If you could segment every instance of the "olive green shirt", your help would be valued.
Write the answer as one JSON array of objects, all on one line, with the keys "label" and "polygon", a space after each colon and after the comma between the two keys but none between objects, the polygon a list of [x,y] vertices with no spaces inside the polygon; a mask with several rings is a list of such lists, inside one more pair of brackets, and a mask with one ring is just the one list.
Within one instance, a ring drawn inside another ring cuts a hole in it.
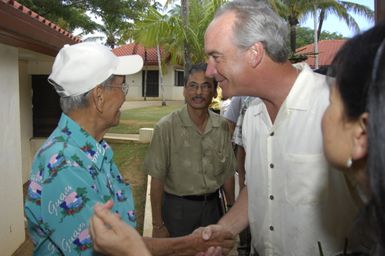
[{"label": "olive green shirt", "polygon": [[200,134],[194,123],[191,120],[187,111],[187,104],[181,109],[176,111],[162,118],[155,126],[153,137],[144,161],[144,168],[147,174],[164,182],[164,190],[169,193],[180,196],[187,195],[198,195],[213,192],[221,186],[228,177],[234,175],[236,168],[236,163],[234,153],[232,149],[231,140],[227,121],[216,113],[209,111],[209,117],[203,134]]}]

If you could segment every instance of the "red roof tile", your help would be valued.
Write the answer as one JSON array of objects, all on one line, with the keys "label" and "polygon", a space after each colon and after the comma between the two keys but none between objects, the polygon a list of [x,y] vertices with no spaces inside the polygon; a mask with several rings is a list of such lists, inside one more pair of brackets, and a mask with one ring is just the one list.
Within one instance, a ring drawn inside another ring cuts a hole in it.
[{"label": "red roof tile", "polygon": [[[137,54],[141,56],[143,59],[145,63],[144,64],[145,66],[158,65],[158,60],[157,49],[155,48],[146,48],[141,45],[134,43],[130,43],[114,49],[112,50],[117,56],[121,56]],[[162,49],[160,49],[161,53],[162,56]]]},{"label": "red roof tile", "polygon": [[61,34],[68,37],[72,40],[76,42],[80,42],[82,40],[68,32],[49,20],[48,20],[41,16],[37,13],[22,5],[16,1],[12,0],[0,0],[2,2],[9,5],[10,6],[24,14],[30,16],[30,17],[35,19],[50,28],[54,30],[55,30]]},{"label": "red roof tile", "polygon": [[[319,67],[330,65],[335,55],[341,47],[346,41],[347,40],[321,40],[318,44],[318,49],[319,55],[318,59]],[[296,50],[296,53],[300,54],[313,53],[314,51],[314,44],[311,44],[301,47]],[[308,55],[308,59],[305,62],[311,66],[313,69],[315,66],[315,56],[313,55]]]}]

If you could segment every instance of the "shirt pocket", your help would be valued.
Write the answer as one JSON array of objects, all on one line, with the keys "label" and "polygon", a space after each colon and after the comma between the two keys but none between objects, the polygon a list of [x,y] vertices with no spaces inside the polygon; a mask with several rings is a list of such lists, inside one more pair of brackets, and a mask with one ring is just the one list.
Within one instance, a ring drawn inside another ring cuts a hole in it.
[{"label": "shirt pocket", "polygon": [[287,154],[286,157],[287,168],[285,171],[286,177],[285,182],[286,198],[289,203],[295,205],[319,203],[325,200],[328,194],[328,174],[329,168],[323,154],[314,154],[310,155],[298,154]]},{"label": "shirt pocket", "polygon": [[225,170],[226,164],[228,164],[227,158],[229,157],[226,152],[223,151],[223,149],[216,149],[218,150],[213,150],[213,159],[212,157],[213,163],[212,161],[213,168],[213,172],[214,176],[217,176],[223,174]]}]

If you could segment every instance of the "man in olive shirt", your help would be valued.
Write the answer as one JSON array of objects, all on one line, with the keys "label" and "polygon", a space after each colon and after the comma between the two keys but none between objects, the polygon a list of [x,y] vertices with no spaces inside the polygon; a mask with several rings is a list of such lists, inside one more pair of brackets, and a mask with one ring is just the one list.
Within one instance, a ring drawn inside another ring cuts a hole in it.
[{"label": "man in olive shirt", "polygon": [[183,91],[186,103],[184,107],[162,118],[155,127],[154,133],[151,144],[144,160],[145,171],[151,176],[151,198],[153,221],[153,237],[175,237],[189,234],[197,228],[217,222],[222,215],[218,193],[219,188],[223,185],[225,191],[227,204],[232,204],[234,200],[234,176],[236,165],[228,125],[226,120],[208,109],[209,105],[216,94],[217,83],[211,78],[205,76],[207,64],[198,64],[192,66],[185,78],[184,89]]}]

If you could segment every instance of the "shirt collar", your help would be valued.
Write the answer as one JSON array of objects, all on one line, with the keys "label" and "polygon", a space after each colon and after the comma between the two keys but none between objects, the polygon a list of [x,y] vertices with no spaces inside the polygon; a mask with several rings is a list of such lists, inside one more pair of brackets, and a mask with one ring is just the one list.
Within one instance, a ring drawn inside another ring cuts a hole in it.
[{"label": "shirt collar", "polygon": [[[313,99],[311,95],[314,90],[312,85],[315,84],[315,74],[306,63],[299,63],[292,65],[300,71],[292,87],[281,108],[286,107],[287,109],[304,111],[308,109],[311,104],[310,100]],[[251,113],[255,116],[261,114],[261,113],[265,107],[262,100],[256,97],[250,105],[255,105],[255,107],[251,108],[253,112]]]},{"label": "shirt collar", "polygon": [[80,148],[86,155],[88,159],[94,163],[99,169],[103,162],[105,155],[109,158],[112,158],[112,153],[108,144],[103,140],[98,142],[86,131],[79,126],[76,122],[66,115],[63,112],[59,121],[58,126],[63,137],[69,137],[68,143],[73,144]]},{"label": "shirt collar", "polygon": [[[191,120],[187,109],[187,104],[185,104],[181,110],[180,109],[179,115],[182,122],[182,125],[186,127],[195,127],[195,126]],[[219,127],[220,125],[220,119],[221,117],[217,114],[211,111],[207,111],[209,112],[209,115],[207,123],[205,130],[207,131],[213,127]]]},{"label": "shirt collar", "polygon": [[314,73],[306,63],[298,63],[293,65],[299,72],[299,73],[284,103],[288,109],[295,110],[307,110],[311,104],[311,99],[312,99],[311,95],[314,90],[312,85],[316,82],[314,79],[315,78]]}]

